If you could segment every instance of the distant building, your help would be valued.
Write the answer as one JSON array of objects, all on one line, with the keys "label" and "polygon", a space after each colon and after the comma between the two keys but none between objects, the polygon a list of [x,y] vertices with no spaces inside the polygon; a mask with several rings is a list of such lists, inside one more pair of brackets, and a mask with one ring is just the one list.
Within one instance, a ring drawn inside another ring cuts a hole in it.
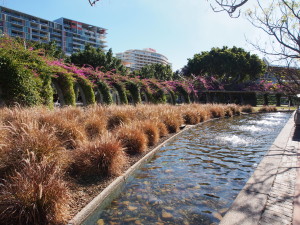
[{"label": "distant building", "polygon": [[168,62],[168,58],[161,54],[156,52],[156,50],[149,48],[145,48],[147,49],[139,50],[136,49],[132,50],[128,50],[122,53],[118,53],[116,54],[116,58],[121,59],[123,64],[132,70],[132,71],[140,69],[146,65],[151,64],[155,64],[172,65]]},{"label": "distant building", "polygon": [[50,21],[30,15],[7,8],[3,7],[0,7],[0,30],[4,33],[12,37],[20,37],[29,40],[47,43],[54,40],[59,48],[60,47],[65,53],[69,55],[78,50],[83,50],[86,44],[91,44],[95,49],[99,47],[103,49],[108,46],[105,45],[106,29],[72,20],[64,18],[60,18],[54,21]]}]

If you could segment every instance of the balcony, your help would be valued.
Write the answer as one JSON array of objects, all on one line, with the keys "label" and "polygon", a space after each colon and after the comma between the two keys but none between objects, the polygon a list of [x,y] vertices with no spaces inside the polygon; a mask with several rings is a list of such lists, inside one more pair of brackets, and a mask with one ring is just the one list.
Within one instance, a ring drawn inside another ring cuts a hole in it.
[{"label": "balcony", "polygon": [[63,39],[56,37],[52,37],[49,39],[57,41],[61,41]]},{"label": "balcony", "polygon": [[11,20],[10,23],[19,25],[23,26],[23,23],[20,21],[15,20]]},{"label": "balcony", "polygon": [[22,39],[23,35],[22,34],[12,33],[11,36],[14,37],[21,37]]},{"label": "balcony", "polygon": [[41,21],[40,19],[40,24],[48,27],[49,25],[47,21]]},{"label": "balcony", "polygon": [[5,14],[9,16],[22,19],[23,18],[19,15],[7,12],[2,12]]},{"label": "balcony", "polygon": [[61,32],[55,31],[53,30],[52,34],[54,35],[58,35],[61,36],[63,34]]},{"label": "balcony", "polygon": [[41,30],[45,32],[48,32],[50,30],[46,27],[41,27]]},{"label": "balcony", "polygon": [[23,29],[21,28],[12,26],[11,29],[11,30],[23,32]]},{"label": "balcony", "polygon": [[44,33],[40,32],[40,36],[43,37],[48,37],[48,33]]}]

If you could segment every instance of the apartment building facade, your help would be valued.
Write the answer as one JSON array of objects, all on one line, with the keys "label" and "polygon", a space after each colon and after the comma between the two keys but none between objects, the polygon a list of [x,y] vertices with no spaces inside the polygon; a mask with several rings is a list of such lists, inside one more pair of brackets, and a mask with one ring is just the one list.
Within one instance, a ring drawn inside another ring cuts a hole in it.
[{"label": "apartment building facade", "polygon": [[54,21],[50,21],[14,10],[0,6],[0,31],[12,37],[20,37],[29,40],[47,43],[54,40],[59,48],[60,47],[67,55],[69,55],[78,50],[83,50],[86,44],[91,44],[93,47],[105,49],[106,29],[101,27],[94,26],[89,24],[83,23],[65,18],[60,18]]},{"label": "apartment building facade", "polygon": [[132,71],[140,69],[146,65],[152,64],[156,64],[171,65],[168,61],[168,58],[161,54],[156,52],[156,50],[150,48],[146,48],[142,50],[135,49],[131,50],[128,50],[122,53],[118,53],[116,54],[116,58],[121,59],[123,64],[132,70]]}]

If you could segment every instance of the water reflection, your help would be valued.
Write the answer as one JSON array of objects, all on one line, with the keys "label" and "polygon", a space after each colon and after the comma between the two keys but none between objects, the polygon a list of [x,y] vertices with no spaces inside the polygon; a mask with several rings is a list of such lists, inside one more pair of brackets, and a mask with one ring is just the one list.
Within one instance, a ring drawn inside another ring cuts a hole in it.
[{"label": "water reflection", "polygon": [[290,115],[286,113],[271,113],[224,119],[206,123],[185,133],[160,150],[151,161],[140,170],[132,181],[128,183],[124,191],[110,206],[101,213],[98,223],[111,224],[217,224],[228,209],[232,202],[249,178],[251,174],[280,131]]}]

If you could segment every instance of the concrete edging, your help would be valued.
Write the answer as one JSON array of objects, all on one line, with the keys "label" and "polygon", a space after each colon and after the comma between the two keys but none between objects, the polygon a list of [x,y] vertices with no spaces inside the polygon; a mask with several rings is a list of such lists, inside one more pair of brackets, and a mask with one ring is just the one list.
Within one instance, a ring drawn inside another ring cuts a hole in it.
[{"label": "concrete edging", "polygon": [[183,129],[166,140],[153,149],[149,152],[142,158],[132,166],[123,174],[118,177],[109,185],[98,195],[79,212],[68,222],[68,225],[79,225],[84,223],[89,224],[85,221],[94,214],[98,208],[100,212],[105,206],[109,203],[111,199],[118,195],[120,191],[129,180],[130,182],[130,177],[139,169],[146,163],[151,160],[155,153],[161,149],[164,145],[170,142],[178,136],[184,132],[192,128],[214,120],[219,119],[220,118],[215,118],[199,123],[195,125],[188,125]]},{"label": "concrete edging", "polygon": [[290,118],[277,137],[267,153],[261,161],[256,169],[236,198],[232,204],[229,210],[225,215],[223,219],[220,221],[220,225],[254,225],[259,224],[259,222],[266,206],[267,200],[276,176],[278,172],[279,166],[281,162],[292,131],[294,126],[293,113]]}]

